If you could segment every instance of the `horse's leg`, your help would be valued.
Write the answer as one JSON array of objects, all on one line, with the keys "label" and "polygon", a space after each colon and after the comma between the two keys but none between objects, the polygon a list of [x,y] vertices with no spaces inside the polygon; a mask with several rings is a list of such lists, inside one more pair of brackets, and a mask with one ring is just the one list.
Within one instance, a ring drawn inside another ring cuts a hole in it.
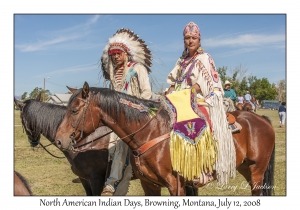
[{"label": "horse's leg", "polygon": [[242,183],[241,186],[245,187],[249,185],[250,185],[251,181],[251,172],[248,164],[246,161],[242,163],[237,169],[240,174],[246,179],[247,183],[247,184]]},{"label": "horse's leg", "polygon": [[253,196],[257,196],[262,195],[262,192],[264,173],[265,170],[263,169],[266,167],[260,167],[256,164],[252,164],[254,165],[250,165],[251,177],[251,183],[250,183],[252,194]]},{"label": "horse's leg", "polygon": [[92,196],[93,195],[91,187],[89,182],[86,180],[82,178],[80,178],[82,184],[85,190],[87,196]]},{"label": "horse's leg", "polygon": [[90,181],[90,183],[89,181],[91,188],[93,197],[94,196],[100,196],[102,191],[104,187],[105,179],[105,174],[91,174]]},{"label": "horse's leg", "polygon": [[167,187],[169,191],[171,196],[185,196],[185,184],[184,180],[182,176],[179,177],[179,179],[178,181],[177,172],[175,176],[168,176],[166,179],[167,184],[168,182],[168,187]]},{"label": "horse's leg", "polygon": [[198,196],[198,188],[197,188],[190,186],[185,186],[185,192],[186,196]]},{"label": "horse's leg", "polygon": [[145,194],[145,196],[161,196],[161,187],[142,180],[140,180],[141,184]]}]

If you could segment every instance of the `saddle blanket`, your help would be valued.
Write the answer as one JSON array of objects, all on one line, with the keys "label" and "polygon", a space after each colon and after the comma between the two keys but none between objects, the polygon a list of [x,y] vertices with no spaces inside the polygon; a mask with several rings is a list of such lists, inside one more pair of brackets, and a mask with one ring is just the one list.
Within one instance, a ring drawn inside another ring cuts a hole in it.
[{"label": "saddle blanket", "polygon": [[173,170],[177,171],[180,175],[189,180],[193,180],[195,177],[199,177],[204,172],[211,171],[217,157],[217,145],[214,139],[208,122],[207,121],[205,116],[197,106],[195,89],[183,89],[185,90],[175,91],[165,97],[165,101],[172,113],[173,127],[170,137],[170,150]]}]

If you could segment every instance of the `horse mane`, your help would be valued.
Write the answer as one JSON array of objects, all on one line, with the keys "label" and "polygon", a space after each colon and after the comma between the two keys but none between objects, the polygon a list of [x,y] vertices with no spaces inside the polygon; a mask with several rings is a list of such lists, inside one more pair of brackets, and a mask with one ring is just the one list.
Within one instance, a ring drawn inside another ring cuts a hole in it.
[{"label": "horse mane", "polygon": [[[126,122],[131,122],[133,121],[142,122],[150,119],[148,112],[141,112],[137,109],[120,103],[121,98],[131,102],[135,104],[142,104],[150,108],[154,108],[158,109],[161,105],[161,103],[150,100],[140,99],[134,96],[119,92],[106,88],[102,88],[90,87],[90,93],[94,95],[93,100],[105,113],[109,113],[116,122],[123,111],[124,113]],[[165,110],[161,110],[160,115],[167,121],[170,119],[169,116]],[[79,88],[71,97],[69,103],[72,103],[73,99],[82,91]]]},{"label": "horse mane", "polygon": [[269,117],[264,115],[262,115],[263,118],[267,120],[270,124],[271,126],[272,124],[272,123]]},{"label": "horse mane", "polygon": [[51,141],[54,141],[57,129],[60,124],[61,123],[66,112],[66,107],[38,101],[31,99],[24,102],[26,104],[23,109],[22,112],[24,123],[29,127],[33,129],[36,134],[42,134],[48,139]]},{"label": "horse mane", "polygon": [[236,110],[239,110],[239,108],[237,108],[233,101],[229,98],[224,98],[223,100],[228,102],[229,104],[229,106],[227,112],[232,112]]},{"label": "horse mane", "polygon": [[27,189],[30,195],[33,195],[28,183],[26,179],[18,172],[14,170],[14,172],[22,182]]}]

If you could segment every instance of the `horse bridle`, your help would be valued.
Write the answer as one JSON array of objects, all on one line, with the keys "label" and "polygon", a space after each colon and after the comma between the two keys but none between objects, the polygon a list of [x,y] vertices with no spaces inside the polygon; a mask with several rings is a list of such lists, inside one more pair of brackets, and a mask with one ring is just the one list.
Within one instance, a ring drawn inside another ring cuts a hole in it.
[{"label": "horse bridle", "polygon": [[[85,100],[81,98],[75,98],[82,101],[85,103],[83,111],[81,114],[81,115],[76,123],[76,125],[74,127],[73,131],[70,136],[72,144],[74,145],[78,143],[78,142],[82,140],[83,134],[84,124],[86,112],[89,106],[90,102],[90,98],[89,96],[87,100]],[[75,133],[78,129],[79,125],[81,121],[82,119],[82,127],[79,139],[78,141],[74,139],[76,134]],[[94,121],[93,124],[94,128],[95,127],[94,125]],[[93,122],[93,117],[92,120]]]},{"label": "horse bridle", "polygon": [[[153,146],[165,140],[170,137],[170,134],[168,133],[151,140],[143,145],[137,149],[132,151],[138,171],[141,175],[156,186],[160,186],[158,184],[154,182],[144,175],[140,168],[140,162],[139,157],[149,149]],[[85,104],[84,109],[72,132],[70,136],[71,140],[71,142],[76,143],[77,143],[75,139],[75,133],[79,126],[81,120],[83,119],[81,133],[80,140],[82,139],[83,135],[84,123],[85,115],[90,103],[90,96],[89,99],[85,100],[81,98],[76,98],[79,100],[83,101]],[[130,136],[132,136],[132,137],[137,133],[146,127],[157,115],[163,108],[164,107],[160,106],[155,116],[150,118],[150,120],[146,122],[143,126],[136,131],[130,134],[118,139],[118,141],[126,138]],[[110,131],[110,132],[109,132],[100,137],[106,136],[113,131]],[[83,146],[91,142],[86,142],[88,143],[81,145]],[[179,179],[178,175],[176,179]],[[94,126],[94,121],[93,124]],[[95,130],[95,125],[94,128]]]},{"label": "horse bridle", "polygon": [[[90,102],[91,99],[92,98],[93,98],[94,94],[92,94],[92,97],[88,97],[87,101],[81,98],[75,98],[82,101],[85,103],[84,109],[74,127],[73,131],[70,136],[71,140],[71,147],[74,151],[75,147],[73,146],[75,145],[80,141],[81,141],[83,136],[84,122],[85,117],[87,109],[88,109]],[[115,141],[118,141],[134,135],[146,127],[154,118],[153,116],[152,118],[144,124],[141,128],[134,132]],[[82,120],[82,127],[80,136],[79,141],[75,140],[75,132],[77,131],[81,120]],[[79,146],[76,148],[84,146],[95,141],[96,140],[92,140]],[[109,131],[109,132],[97,138],[102,138],[109,134],[113,132],[114,131]],[[161,106],[158,110],[155,116],[161,111],[163,107]],[[93,122],[94,130],[96,130],[94,123],[95,122]],[[93,117],[92,120],[93,121]],[[110,143],[112,143],[111,141]]]},{"label": "horse bridle", "polygon": [[[82,111],[81,115],[76,123],[75,127],[74,127],[73,131],[70,136],[71,140],[70,145],[72,151],[77,152],[81,152],[86,150],[79,150],[79,148],[80,148],[96,141],[112,133],[114,131],[110,131],[99,137],[97,137],[94,139],[93,139],[90,141],[78,146],[74,146],[83,139],[83,134],[84,124],[86,112],[89,106],[91,98],[95,97],[94,96],[94,94],[92,94],[92,97],[88,97],[87,101],[81,98],[75,98],[82,101],[85,103],[85,104],[83,112]],[[78,140],[75,139],[75,132],[78,130],[79,126],[81,119],[82,121],[82,127],[80,131],[81,132],[80,136]],[[93,118],[92,119],[94,130],[96,130],[94,123]],[[88,149],[92,149],[92,146],[91,148]],[[109,142],[108,144],[110,144]]]}]

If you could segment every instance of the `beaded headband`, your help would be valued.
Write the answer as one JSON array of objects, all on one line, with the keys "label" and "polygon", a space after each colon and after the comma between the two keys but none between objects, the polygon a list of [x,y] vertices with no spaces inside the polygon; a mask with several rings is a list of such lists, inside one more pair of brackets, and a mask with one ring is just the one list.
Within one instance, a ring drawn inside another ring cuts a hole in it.
[{"label": "beaded headband", "polygon": [[183,31],[183,35],[184,37],[189,36],[197,37],[197,38],[201,39],[201,36],[199,27],[193,22],[189,22],[185,27]]},{"label": "beaded headband", "polygon": [[129,52],[130,50],[125,44],[116,42],[117,43],[114,43],[110,44],[108,51],[108,55],[111,55],[116,53],[120,53],[122,51],[127,53],[130,54]]}]

